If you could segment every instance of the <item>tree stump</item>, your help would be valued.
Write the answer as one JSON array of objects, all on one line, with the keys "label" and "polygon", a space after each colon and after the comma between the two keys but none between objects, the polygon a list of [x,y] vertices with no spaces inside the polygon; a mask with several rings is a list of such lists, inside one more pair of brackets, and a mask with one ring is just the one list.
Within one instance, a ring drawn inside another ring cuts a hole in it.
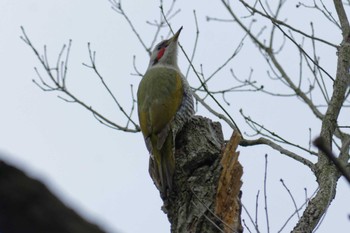
[{"label": "tree stump", "polygon": [[228,144],[224,142],[222,131],[220,123],[211,121],[210,119],[199,116],[194,116],[185,126],[176,139],[176,149],[175,153],[176,165],[176,169],[174,177],[174,188],[167,200],[164,200],[163,210],[167,213],[168,218],[171,224],[171,233],[220,232],[242,232],[241,217],[241,203],[240,201],[241,193],[240,189],[242,184],[241,179],[243,170],[237,159],[239,154],[236,150],[240,140],[240,135],[234,132]]}]

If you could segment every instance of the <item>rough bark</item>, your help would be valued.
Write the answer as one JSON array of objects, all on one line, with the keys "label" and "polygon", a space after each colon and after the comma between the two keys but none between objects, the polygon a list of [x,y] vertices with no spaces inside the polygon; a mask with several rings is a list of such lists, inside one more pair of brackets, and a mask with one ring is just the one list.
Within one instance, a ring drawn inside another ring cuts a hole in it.
[{"label": "rough bark", "polygon": [[[187,123],[176,139],[176,169],[174,177],[174,188],[168,199],[164,201],[163,209],[166,213],[171,224],[171,233],[220,232],[241,232],[240,215],[240,210],[236,211],[238,216],[232,216],[232,220],[231,224],[223,221],[221,217],[215,211],[218,184],[224,167],[220,164],[225,145],[220,124],[199,116],[194,116],[191,121]],[[240,192],[241,182],[240,180],[242,173],[232,178],[238,181],[234,182],[239,186],[237,195],[234,197],[235,209],[240,208]],[[231,161],[236,161],[235,165],[225,170],[229,170],[233,168],[242,170],[236,158]],[[238,156],[238,153],[233,153],[231,148],[231,156]],[[224,184],[222,190],[229,189]]]},{"label": "rough bark", "polygon": [[5,233],[42,233],[40,232],[60,233],[64,232],[69,233],[104,233],[98,226],[88,222],[54,196],[44,184],[37,180],[30,178],[20,170],[0,160],[0,232]]}]

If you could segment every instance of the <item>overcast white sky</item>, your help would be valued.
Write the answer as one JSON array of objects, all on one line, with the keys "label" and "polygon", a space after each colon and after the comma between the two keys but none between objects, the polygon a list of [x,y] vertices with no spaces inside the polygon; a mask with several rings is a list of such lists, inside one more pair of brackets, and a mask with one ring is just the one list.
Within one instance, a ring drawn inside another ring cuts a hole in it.
[{"label": "overcast white sky", "polygon": [[[123,18],[112,10],[109,1],[55,0],[0,0],[0,104],[1,108],[0,123],[0,151],[4,160],[13,163],[44,182],[62,199],[80,213],[103,227],[109,232],[135,233],[140,232],[169,232],[169,224],[166,217],[160,210],[161,202],[159,195],[148,174],[148,154],[141,135],[116,131],[99,124],[86,110],[75,104],[69,104],[57,98],[57,93],[45,93],[35,86],[31,80],[37,78],[33,66],[41,67],[31,50],[20,38],[22,25],[35,46],[42,51],[45,43],[48,48],[49,61],[53,64],[63,44],[73,40],[68,73],[68,88],[87,103],[117,122],[126,122],[91,70],[80,64],[88,61],[87,43],[91,42],[93,49],[97,51],[97,64],[101,73],[117,97],[127,110],[131,104],[130,83],[136,88],[141,78],[129,74],[133,72],[133,55],[137,56],[137,67],[142,73],[148,66],[148,56]],[[263,189],[264,154],[269,153],[268,191],[271,231],[277,232],[293,211],[293,203],[279,181],[282,177],[295,196],[298,206],[303,203],[305,186],[310,196],[316,187],[315,179],[309,170],[294,161],[264,147],[252,149],[241,148],[241,161],[244,167],[243,186],[243,204],[254,214],[256,192]],[[176,6],[182,10],[172,21],[175,29],[185,26],[179,39],[187,51],[192,51],[195,35],[195,27],[192,9],[196,9],[201,35],[195,65],[203,64],[207,75],[214,71],[230,55],[243,36],[236,25],[205,21],[207,15],[228,18],[220,1],[182,1]],[[307,147],[309,135],[309,127],[313,129],[312,138],[318,134],[320,125],[301,102],[295,99],[276,99],[260,95],[237,93],[229,97],[230,104],[227,108],[244,132],[249,130],[239,113],[240,108],[260,122],[296,142]],[[350,226],[347,216],[350,212],[349,188],[341,179],[339,183],[337,196],[329,210],[318,232],[347,232]],[[153,37],[154,29],[144,21],[159,19],[159,3],[147,1],[123,1],[123,7],[148,45]],[[250,68],[254,67],[260,82],[266,77],[264,61],[254,46],[247,41],[240,54],[229,66],[242,78],[248,76]],[[295,17],[289,17],[288,22],[295,24],[300,28],[309,28],[308,22],[317,19],[316,30],[324,38],[336,44],[340,42],[340,32],[332,29],[331,25],[321,20],[322,15],[299,9]],[[321,47],[320,55],[324,66],[331,74],[335,73],[335,51],[324,51]],[[211,87],[221,88],[227,86],[228,69],[218,74]],[[260,225],[265,233],[262,195],[260,201]],[[184,73],[187,67],[184,57],[180,54],[180,65]],[[289,1],[286,9],[296,10],[296,1]],[[224,124],[225,138],[229,137],[231,130]],[[281,56],[286,62],[295,59],[287,54]],[[190,75],[189,82],[193,85],[197,84],[196,77]],[[289,232],[295,223],[295,218],[283,232]],[[270,82],[270,90],[284,90],[277,86]],[[213,117],[200,108],[199,114]],[[167,36],[168,30],[164,30],[160,35]],[[288,69],[296,70],[292,64]],[[304,156],[315,161],[310,155]],[[259,66],[264,73],[259,74]]]}]

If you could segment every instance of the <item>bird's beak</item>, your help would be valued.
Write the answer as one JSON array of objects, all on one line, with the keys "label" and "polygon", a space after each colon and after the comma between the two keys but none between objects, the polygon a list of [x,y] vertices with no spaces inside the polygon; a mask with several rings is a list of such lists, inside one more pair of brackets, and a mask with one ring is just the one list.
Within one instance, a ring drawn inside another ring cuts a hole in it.
[{"label": "bird's beak", "polygon": [[179,30],[174,34],[174,36],[169,39],[169,41],[170,43],[174,41],[176,42],[177,41],[183,27],[181,26]]}]

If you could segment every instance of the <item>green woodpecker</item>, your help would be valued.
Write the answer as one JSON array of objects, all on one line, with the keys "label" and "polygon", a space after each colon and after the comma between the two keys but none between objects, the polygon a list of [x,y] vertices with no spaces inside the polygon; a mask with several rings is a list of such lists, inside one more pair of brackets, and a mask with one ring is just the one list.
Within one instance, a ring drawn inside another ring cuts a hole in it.
[{"label": "green woodpecker", "polygon": [[138,113],[141,130],[143,134],[147,148],[151,155],[150,159],[149,170],[150,174],[163,197],[167,197],[172,188],[173,178],[175,167],[175,160],[174,156],[175,150],[175,138],[177,134],[194,113],[192,92],[187,81],[181,72],[177,64],[177,55],[178,39],[182,26],[170,39],[160,42],[154,49],[151,55],[149,65],[147,70],[139,85],[137,95],[138,109]]}]

